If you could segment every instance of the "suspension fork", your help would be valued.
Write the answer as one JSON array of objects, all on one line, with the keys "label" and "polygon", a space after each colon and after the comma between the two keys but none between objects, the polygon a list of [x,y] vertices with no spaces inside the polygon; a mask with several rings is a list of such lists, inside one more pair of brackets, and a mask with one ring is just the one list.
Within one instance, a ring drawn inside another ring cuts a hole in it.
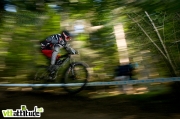
[{"label": "suspension fork", "polygon": [[73,66],[74,68],[74,64],[72,62],[70,65],[71,70],[70,70],[73,76],[76,75],[74,73]]},{"label": "suspension fork", "polygon": [[71,75],[74,81],[76,78],[76,76],[74,75],[76,75],[73,68],[74,68],[74,63],[71,63],[70,66],[71,70],[70,68]]}]

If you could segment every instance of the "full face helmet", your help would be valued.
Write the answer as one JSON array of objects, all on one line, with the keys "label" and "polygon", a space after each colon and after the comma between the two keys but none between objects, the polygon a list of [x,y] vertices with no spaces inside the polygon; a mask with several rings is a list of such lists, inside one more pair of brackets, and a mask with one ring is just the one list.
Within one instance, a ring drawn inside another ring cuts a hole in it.
[{"label": "full face helmet", "polygon": [[64,41],[70,41],[71,40],[71,36],[69,32],[64,30],[63,32],[62,30],[61,36]]}]

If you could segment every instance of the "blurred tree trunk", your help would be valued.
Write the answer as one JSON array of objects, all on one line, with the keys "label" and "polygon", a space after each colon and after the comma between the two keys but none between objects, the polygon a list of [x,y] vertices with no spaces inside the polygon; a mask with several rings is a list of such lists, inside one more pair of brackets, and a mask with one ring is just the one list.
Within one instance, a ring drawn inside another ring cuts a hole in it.
[{"label": "blurred tree trunk", "polygon": [[0,0],[0,26],[2,23],[3,13],[5,10],[4,11],[5,1],[4,0]]}]

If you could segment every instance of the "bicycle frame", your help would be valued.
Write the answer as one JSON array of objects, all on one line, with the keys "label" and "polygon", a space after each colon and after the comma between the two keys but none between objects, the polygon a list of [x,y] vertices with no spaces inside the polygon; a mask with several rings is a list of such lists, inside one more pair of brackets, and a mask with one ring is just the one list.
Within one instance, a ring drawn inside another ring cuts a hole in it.
[{"label": "bicycle frame", "polygon": [[[57,64],[55,65],[59,65],[59,67],[64,66],[68,61],[71,62],[70,59],[71,61],[71,55],[70,54],[67,54],[60,56],[60,58],[56,61],[61,60],[62,62],[61,64]],[[61,59],[64,58],[66,59]]]},{"label": "bicycle frame", "polygon": [[[69,48],[70,45],[68,44],[67,46],[69,47],[66,47],[67,53],[61,56],[60,56],[58,60],[63,58],[64,57],[65,57],[65,61],[64,59],[63,62],[59,65],[61,66],[65,64],[66,64],[67,61],[71,61],[71,55],[73,54],[77,54],[74,52],[74,48],[73,50],[70,46]],[[68,50],[67,51],[67,49],[68,49]]]}]

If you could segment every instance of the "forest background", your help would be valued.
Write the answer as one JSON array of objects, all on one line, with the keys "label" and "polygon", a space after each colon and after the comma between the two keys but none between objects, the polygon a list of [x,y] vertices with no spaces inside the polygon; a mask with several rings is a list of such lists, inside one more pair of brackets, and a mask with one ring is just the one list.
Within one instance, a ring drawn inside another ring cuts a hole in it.
[{"label": "forest background", "polygon": [[[32,0],[1,0],[0,5],[0,76],[2,80],[9,80],[12,82],[16,82],[29,79],[31,74],[35,69],[36,66],[40,64],[46,64],[47,62],[46,58],[39,52],[39,42],[45,39],[49,35],[57,33],[64,29],[70,30],[74,35],[73,40],[71,43],[73,47],[80,51],[80,54],[77,59],[86,62],[90,67],[91,75],[92,73],[91,81],[100,81],[111,80],[113,77],[115,68],[119,63],[119,58],[121,54],[118,49],[114,32],[114,26],[122,23],[124,30],[128,49],[128,53],[130,61],[138,64],[138,72],[135,77],[138,79],[143,79],[163,77],[175,77],[180,75],[180,39],[179,29],[180,23],[180,1],[176,0],[60,0],[62,1],[54,0],[38,0],[40,1]],[[76,32],[75,26],[83,26],[83,31]]]}]

